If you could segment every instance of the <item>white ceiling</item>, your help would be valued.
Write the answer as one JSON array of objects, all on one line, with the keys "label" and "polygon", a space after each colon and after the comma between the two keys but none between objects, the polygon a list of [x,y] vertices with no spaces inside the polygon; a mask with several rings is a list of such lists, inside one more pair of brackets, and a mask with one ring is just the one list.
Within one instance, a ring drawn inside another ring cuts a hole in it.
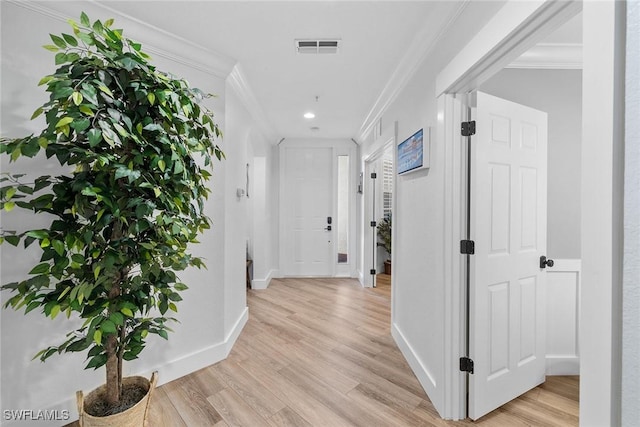
[{"label": "white ceiling", "polygon": [[[339,1],[220,1],[160,0],[108,1],[86,0],[81,2],[42,1],[38,7],[51,11],[62,20],[76,15],[78,10],[85,10],[93,19],[114,17],[130,35],[136,33],[130,29],[152,27],[156,38],[147,41],[169,52],[177,52],[211,74],[225,79],[236,65],[230,78],[240,81],[244,91],[241,96],[272,143],[284,138],[355,138],[359,142],[406,80],[428,53],[432,62],[444,64],[456,55],[456,50],[442,46],[464,46],[503,4],[505,0]],[[581,67],[581,18],[580,14],[542,42],[543,51],[533,49],[522,57],[520,66],[530,68]],[[333,38],[341,40],[340,52],[335,55],[300,55],[295,52],[294,40]],[[302,116],[308,110],[317,116],[309,121]],[[37,3],[13,2],[31,9]],[[438,49],[430,50],[437,41],[443,43]]]},{"label": "white ceiling", "polygon": [[[25,2],[13,0],[9,3],[46,13],[63,21],[70,17],[77,19],[78,10],[84,10],[93,19],[115,18],[130,37],[137,38],[134,34],[145,34],[141,40],[152,55],[170,57],[223,79],[228,77],[234,88],[241,87],[240,98],[257,120],[259,127],[273,144],[283,138],[355,138],[359,143],[425,57],[429,55],[430,63],[444,65],[458,50],[441,46],[464,46],[503,4],[506,0],[332,1],[269,1],[157,0],[111,1],[102,0]],[[341,40],[340,53],[333,55],[301,55],[296,53],[294,41],[302,38],[336,38]],[[310,110],[317,116],[310,120],[302,116]],[[443,43],[434,50],[436,43]]]},{"label": "white ceiling", "polygon": [[[272,129],[272,136],[277,137],[355,138],[373,105],[411,45],[417,41],[428,46],[465,1],[287,1],[283,2],[263,1],[254,2],[234,1],[129,1],[102,3],[114,12],[144,22],[223,55],[240,65],[247,82]],[[341,40],[340,52],[335,55],[301,55],[295,53],[294,40],[300,38],[337,38]],[[310,120],[302,117],[306,111],[313,111],[317,118]]]}]

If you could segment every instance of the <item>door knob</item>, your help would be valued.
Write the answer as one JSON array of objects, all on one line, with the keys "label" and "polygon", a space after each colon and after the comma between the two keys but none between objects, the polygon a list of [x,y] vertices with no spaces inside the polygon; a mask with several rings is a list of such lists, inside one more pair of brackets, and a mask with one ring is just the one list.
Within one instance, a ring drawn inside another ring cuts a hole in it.
[{"label": "door knob", "polygon": [[325,227],[325,230],[330,231],[332,230],[332,226],[331,225],[327,225],[329,226]]},{"label": "door knob", "polygon": [[551,259],[547,259],[547,257],[543,255],[543,256],[540,257],[540,268],[543,269],[547,267],[553,267],[554,265],[554,261]]}]

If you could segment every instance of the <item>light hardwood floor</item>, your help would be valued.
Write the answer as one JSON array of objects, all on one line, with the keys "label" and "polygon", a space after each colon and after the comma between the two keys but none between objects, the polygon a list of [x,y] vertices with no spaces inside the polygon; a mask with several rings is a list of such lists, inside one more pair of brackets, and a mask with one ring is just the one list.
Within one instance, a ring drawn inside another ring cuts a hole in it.
[{"label": "light hardwood floor", "polygon": [[483,426],[578,426],[578,377],[549,377],[546,383],[477,421],[448,422],[441,420],[390,336],[390,300],[381,289],[363,289],[355,280],[339,279],[274,279],[267,290],[248,290],[249,320],[228,358],[221,362],[159,387],[153,396],[149,426],[252,426],[465,426],[477,424]]},{"label": "light hardwood floor", "polygon": [[386,274],[382,273],[381,274],[377,274],[376,279],[376,287],[374,291],[379,294],[385,296],[390,299],[391,297],[391,275]]}]

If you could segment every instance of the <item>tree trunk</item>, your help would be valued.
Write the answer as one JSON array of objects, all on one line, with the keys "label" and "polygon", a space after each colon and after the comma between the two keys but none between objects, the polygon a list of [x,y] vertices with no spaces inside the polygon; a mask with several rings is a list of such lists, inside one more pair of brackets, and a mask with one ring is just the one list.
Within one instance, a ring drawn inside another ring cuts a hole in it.
[{"label": "tree trunk", "polygon": [[[121,396],[122,386],[122,353],[118,347],[120,334],[124,334],[125,325],[116,328],[116,332],[106,336],[105,351],[107,355],[106,367],[106,399],[108,404],[114,406],[119,404]],[[128,269],[122,269],[114,279],[112,287],[109,292],[108,297],[110,302],[117,300],[121,295],[121,285],[122,281],[128,274]],[[123,224],[119,222],[115,222],[110,239],[112,242],[118,240],[122,237],[122,230]],[[109,304],[108,314],[111,315],[114,310],[115,304]]]},{"label": "tree trunk", "polygon": [[[121,385],[122,381],[118,347],[118,332],[107,335],[106,339],[105,350],[107,355],[106,368],[106,400],[109,405],[118,405],[121,395]],[[109,299],[112,300],[118,298],[121,292],[120,285],[120,277],[114,283],[109,293]],[[111,314],[112,310],[111,308],[108,313]]]},{"label": "tree trunk", "polygon": [[110,334],[107,338],[105,349],[107,353],[106,370],[106,399],[108,404],[114,406],[118,404],[120,400],[121,390],[121,384],[119,376],[119,367],[117,351],[117,336],[114,334]]}]

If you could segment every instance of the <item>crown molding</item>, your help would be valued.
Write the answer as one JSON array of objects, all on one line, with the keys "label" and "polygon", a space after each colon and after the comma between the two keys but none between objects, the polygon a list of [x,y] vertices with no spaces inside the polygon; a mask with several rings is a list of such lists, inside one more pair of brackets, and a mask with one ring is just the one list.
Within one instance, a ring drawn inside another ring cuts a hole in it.
[{"label": "crown molding", "polygon": [[[107,13],[117,20],[118,25],[127,28],[127,36],[143,43],[146,51],[152,54],[189,67],[225,80],[237,62],[234,59],[218,52],[212,50],[141,20],[120,12],[106,3],[93,0],[82,1],[85,12],[90,16],[99,15],[103,16]],[[69,18],[78,19],[78,2],[39,2],[8,0],[7,2],[65,23]]]},{"label": "crown molding", "polygon": [[236,64],[227,77],[227,82],[231,88],[238,97],[240,101],[255,121],[259,130],[271,144],[276,144],[278,140],[277,135],[258,101],[245,76],[239,64]]},{"label": "crown molding", "polygon": [[541,43],[536,45],[526,52],[505,68],[522,69],[582,69],[583,60],[582,55],[582,44],[558,43]]},{"label": "crown molding", "polygon": [[457,54],[439,73],[436,79],[436,96],[446,93],[465,93],[472,90],[509,64],[549,34],[582,10],[582,2],[575,0],[564,1],[550,0],[532,0],[530,1],[508,1],[474,37]]},{"label": "crown molding", "polygon": [[451,25],[462,13],[472,0],[464,0],[459,5],[429,44],[425,44],[423,40],[428,39],[428,34],[430,30],[430,26],[424,26],[416,35],[376,100],[367,115],[361,126],[355,139],[358,141],[364,141],[368,136],[376,124],[392,103],[409,82],[425,59],[443,37]]}]

